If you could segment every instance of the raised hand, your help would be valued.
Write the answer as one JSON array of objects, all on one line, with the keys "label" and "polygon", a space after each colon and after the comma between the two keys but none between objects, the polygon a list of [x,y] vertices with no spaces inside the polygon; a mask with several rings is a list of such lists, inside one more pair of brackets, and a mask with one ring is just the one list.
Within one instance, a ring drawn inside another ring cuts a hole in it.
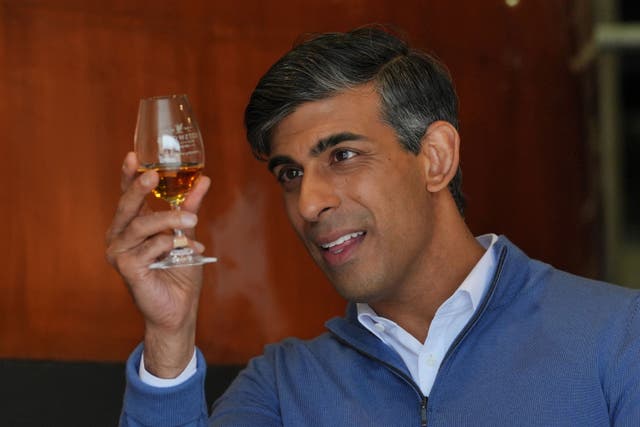
[{"label": "raised hand", "polygon": [[174,236],[166,231],[173,229],[183,229],[190,239],[189,244],[197,253],[202,253],[204,247],[193,239],[193,229],[197,222],[197,212],[210,184],[210,178],[201,176],[190,191],[180,211],[151,211],[145,203],[145,198],[158,183],[158,174],[152,170],[135,177],[139,166],[135,153],[128,153],[123,164],[121,186],[123,192],[114,218],[106,236],[106,255],[109,262],[121,274],[145,320],[144,352],[146,369],[158,377],[169,378],[177,376],[189,362],[193,353],[198,302],[202,283],[202,266],[154,270],[148,268],[151,263],[172,249]]}]

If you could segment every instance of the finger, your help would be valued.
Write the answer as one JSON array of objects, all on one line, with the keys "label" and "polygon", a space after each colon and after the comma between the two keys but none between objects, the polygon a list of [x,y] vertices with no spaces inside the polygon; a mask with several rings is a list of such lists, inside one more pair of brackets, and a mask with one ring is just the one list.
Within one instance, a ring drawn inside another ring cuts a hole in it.
[{"label": "finger", "polygon": [[144,204],[145,198],[153,188],[157,186],[159,178],[155,171],[147,171],[133,180],[121,197],[118,204],[117,210],[108,233],[108,240],[113,238],[119,234],[128,226],[131,221],[139,215]]},{"label": "finger", "polygon": [[[174,236],[166,234],[159,234],[150,239],[147,240],[135,250],[141,264],[147,266],[159,258],[166,256],[174,247],[173,243],[174,241]],[[188,246],[200,255],[204,250],[204,246],[199,242],[193,240],[189,240]]]},{"label": "finger", "polygon": [[209,188],[212,180],[208,177],[203,175],[199,177],[188,194],[184,202],[183,201],[182,209],[192,212],[197,213],[201,205],[203,199]]},{"label": "finger", "polygon": [[[121,173],[121,181],[120,185],[123,193],[127,190],[135,179],[138,173],[140,165],[137,156],[136,152],[128,152],[125,157],[123,163]],[[143,204],[142,208],[139,211],[140,214],[146,214],[152,212],[146,204]],[[108,230],[107,236],[109,239],[110,230]]]},{"label": "finger", "polygon": [[[106,252],[107,261],[113,265],[120,264],[116,261],[125,254],[140,251],[140,248],[149,247],[150,243],[155,241],[166,242],[165,237],[170,239],[172,246],[167,249],[166,244],[154,252],[157,256],[159,251],[167,251],[173,247],[174,237],[173,233],[169,232],[168,228],[179,228],[190,227],[193,231],[193,219],[197,220],[196,214],[167,211],[153,214],[136,218],[124,232],[111,241]],[[203,244],[194,240],[189,240],[189,246],[198,254],[203,253],[205,248]]]},{"label": "finger", "polygon": [[205,249],[205,246],[201,243],[197,241],[193,240],[189,240],[189,245],[196,253],[200,254],[204,253]]},{"label": "finger", "polygon": [[[188,194],[182,207],[186,211],[197,213],[199,210],[204,196],[210,187],[211,181],[209,177],[205,176],[200,176]],[[185,230],[185,234],[192,239],[195,235],[195,229],[191,229]]]},{"label": "finger", "polygon": [[155,262],[159,258],[168,253],[173,247],[173,236],[168,234],[158,234],[146,240],[132,250],[127,251],[120,254],[115,258],[118,270],[125,272],[133,272],[147,269],[151,263]]},{"label": "finger", "polygon": [[[118,261],[118,266],[121,271],[133,271],[139,269],[146,269],[154,262],[166,256],[173,248],[174,236],[167,234],[159,234],[148,239],[133,250],[127,253],[122,255]],[[188,245],[197,253],[202,253],[205,247],[199,242],[190,240]]]},{"label": "finger", "polygon": [[163,211],[159,212],[154,212],[151,214],[138,216],[131,220],[128,226],[122,231],[119,242],[124,251],[139,245],[148,239],[157,234],[163,233],[170,229],[193,229],[197,223],[197,216],[192,213],[184,211]]},{"label": "finger", "polygon": [[139,162],[135,153],[136,152],[128,152],[123,162],[121,174],[121,189],[124,193],[134,179],[137,171],[139,167]]}]

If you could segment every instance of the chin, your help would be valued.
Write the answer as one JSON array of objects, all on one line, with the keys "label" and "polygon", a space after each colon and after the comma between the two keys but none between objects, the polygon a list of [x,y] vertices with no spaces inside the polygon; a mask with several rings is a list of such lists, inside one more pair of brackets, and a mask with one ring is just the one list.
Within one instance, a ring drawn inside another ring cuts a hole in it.
[{"label": "chin", "polygon": [[325,265],[320,265],[323,272],[336,291],[347,301],[357,303],[366,303],[373,302],[382,298],[385,293],[380,278],[376,279],[375,274],[365,274],[357,269],[357,265],[353,263],[348,263],[336,268],[329,268]]},{"label": "chin", "polygon": [[357,285],[352,282],[348,284],[333,282],[332,283],[337,292],[346,300],[353,303],[371,303],[381,298],[375,290]]}]

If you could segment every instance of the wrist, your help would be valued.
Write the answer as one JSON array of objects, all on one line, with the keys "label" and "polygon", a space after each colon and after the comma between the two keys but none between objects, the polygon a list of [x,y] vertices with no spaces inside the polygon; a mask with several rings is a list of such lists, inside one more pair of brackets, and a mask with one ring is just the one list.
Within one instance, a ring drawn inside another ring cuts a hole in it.
[{"label": "wrist", "polygon": [[138,371],[141,381],[148,385],[157,388],[165,388],[177,386],[189,380],[192,376],[196,374],[198,366],[196,352],[194,348],[194,352],[190,361],[186,367],[177,377],[169,379],[159,378],[147,371],[145,364],[144,351],[140,357],[140,363]]},{"label": "wrist", "polygon": [[170,332],[163,330],[160,331],[153,328],[147,327],[145,332],[144,347],[145,369],[153,375],[159,378],[174,378],[181,374],[192,359],[195,349],[195,328],[186,331]]}]

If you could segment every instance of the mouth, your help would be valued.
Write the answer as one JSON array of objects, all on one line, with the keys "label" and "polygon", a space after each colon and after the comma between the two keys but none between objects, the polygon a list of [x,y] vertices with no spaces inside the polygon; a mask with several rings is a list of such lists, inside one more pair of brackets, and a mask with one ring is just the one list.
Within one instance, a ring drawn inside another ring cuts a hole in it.
[{"label": "mouth", "polygon": [[354,232],[346,234],[331,242],[319,245],[324,250],[330,251],[334,253],[339,253],[343,251],[346,243],[352,240],[364,235],[366,233],[363,231]]},{"label": "mouth", "polygon": [[344,263],[349,260],[356,249],[366,236],[366,231],[356,231],[343,234],[331,241],[319,244],[324,259],[328,264],[336,266]]}]

